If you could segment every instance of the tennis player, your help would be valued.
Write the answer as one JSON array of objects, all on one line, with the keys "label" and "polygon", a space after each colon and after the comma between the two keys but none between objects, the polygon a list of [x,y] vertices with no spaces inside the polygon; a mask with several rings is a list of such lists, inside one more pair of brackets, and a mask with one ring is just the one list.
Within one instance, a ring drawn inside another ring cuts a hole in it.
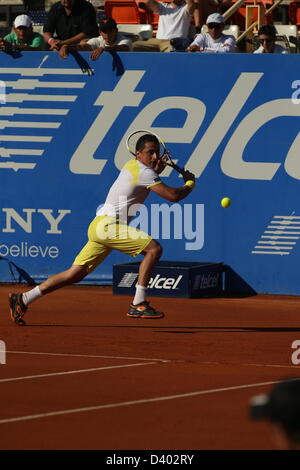
[{"label": "tennis player", "polygon": [[145,232],[128,225],[129,215],[135,209],[134,213],[138,212],[138,207],[143,203],[151,191],[171,202],[177,202],[187,197],[195,186],[195,176],[187,170],[183,172],[184,185],[178,188],[169,187],[161,181],[159,175],[165,166],[159,154],[160,148],[158,139],[153,134],[143,134],[136,143],[136,157],[125,164],[108,193],[105,203],[97,209],[96,216],[89,226],[87,243],[76,257],[72,265],[68,270],[52,276],[38,286],[22,294],[9,293],[9,302],[11,318],[18,325],[22,326],[26,324],[23,317],[30,304],[45,295],[67,285],[80,282],[85,276],[93,271],[109,254],[114,249],[135,257],[141,253],[144,257],[140,264],[138,278],[135,295],[127,313],[128,317],[150,319],[162,318],[165,314],[152,308],[146,298],[146,289],[150,279],[154,265],[159,259],[162,253],[162,246]]}]

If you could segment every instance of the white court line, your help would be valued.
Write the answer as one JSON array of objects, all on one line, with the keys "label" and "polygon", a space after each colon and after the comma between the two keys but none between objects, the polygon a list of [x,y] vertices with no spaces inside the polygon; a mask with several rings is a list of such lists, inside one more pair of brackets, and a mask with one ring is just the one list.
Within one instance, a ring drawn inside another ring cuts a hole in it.
[{"label": "white court line", "polygon": [[[174,362],[179,363],[183,363],[186,361],[172,361],[168,359],[147,358],[135,357],[114,356],[92,355],[73,354],[67,353],[54,353],[38,352],[16,351],[6,351],[6,353],[19,354],[39,355],[60,356],[74,357],[89,358],[100,358],[109,359],[116,360],[114,359],[125,360],[136,360],[151,361],[152,364],[153,361],[158,362],[169,363]],[[270,364],[244,363],[240,363],[237,365],[242,366],[269,367],[282,368],[300,368],[294,365]],[[198,365],[215,365],[236,366],[236,363],[220,362],[214,362],[210,361],[200,362],[196,361]]]},{"label": "white court line", "polygon": [[215,389],[205,390],[175,395],[157,397],[146,399],[131,401],[114,403],[110,404],[93,406],[59,411],[37,414],[5,419],[0,419],[0,424],[24,421],[62,415],[79,413],[91,411],[98,411],[103,409],[107,409],[121,407],[144,404],[165,401],[183,398],[187,398],[209,394],[230,391],[259,387],[263,386],[272,385],[280,381],[271,381],[267,382],[252,384],[228,387]]},{"label": "white court line", "polygon": [[34,375],[28,376],[9,378],[0,379],[0,383],[7,382],[18,381],[22,380],[40,378],[55,376],[68,375],[82,373],[104,370],[123,368],[142,366],[146,365],[155,364],[157,363],[155,362],[148,362],[146,363],[124,364],[123,365],[111,366],[107,366],[96,368],[82,369],[78,370],[66,371],[51,373]]},{"label": "white court line", "polygon": [[155,361],[164,362],[170,362],[170,360],[153,358],[130,357],[118,356],[95,355],[93,355],[73,354],[67,353],[61,353],[39,352],[17,351],[6,351],[7,353],[18,354],[40,355],[59,356],[75,357],[88,358],[100,358],[107,359],[134,360]]},{"label": "white court line", "polygon": [[232,363],[212,362],[202,362],[199,364],[204,365],[215,365],[222,366],[220,365],[227,366],[235,366],[237,365],[243,367],[250,366],[255,367],[259,367],[278,368],[298,368],[299,370],[299,366],[295,365],[287,365],[271,364],[267,364],[247,363],[240,363],[236,364]]}]

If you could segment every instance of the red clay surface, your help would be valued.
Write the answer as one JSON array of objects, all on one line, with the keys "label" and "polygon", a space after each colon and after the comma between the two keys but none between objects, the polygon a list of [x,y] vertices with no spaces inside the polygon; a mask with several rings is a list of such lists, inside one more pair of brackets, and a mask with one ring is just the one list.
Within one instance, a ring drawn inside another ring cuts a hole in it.
[{"label": "red clay surface", "polygon": [[110,288],[96,287],[70,287],[53,293],[31,305],[26,315],[27,327],[16,327],[9,318],[7,296],[10,291],[23,292],[27,286],[0,286],[0,339],[6,343],[6,364],[0,364],[0,449],[113,449],[118,450],[185,449],[206,450],[227,449],[275,449],[267,424],[254,422],[248,418],[248,402],[252,396],[269,390],[270,384],[283,378],[300,376],[300,366],[292,364],[292,342],[300,339],[300,297],[258,296],[242,298],[178,299],[152,298],[152,305],[166,312],[166,317],[159,320],[147,320],[127,318],[126,313],[131,298],[123,296],[112,296]]}]

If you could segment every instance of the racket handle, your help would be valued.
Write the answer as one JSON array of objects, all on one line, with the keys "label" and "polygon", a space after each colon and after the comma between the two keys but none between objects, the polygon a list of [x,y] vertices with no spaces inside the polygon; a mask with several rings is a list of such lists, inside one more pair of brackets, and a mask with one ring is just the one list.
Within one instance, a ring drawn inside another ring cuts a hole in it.
[{"label": "racket handle", "polygon": [[185,170],[177,165],[173,162],[172,163],[168,162],[166,164],[171,167],[178,172],[178,173],[183,174]]}]

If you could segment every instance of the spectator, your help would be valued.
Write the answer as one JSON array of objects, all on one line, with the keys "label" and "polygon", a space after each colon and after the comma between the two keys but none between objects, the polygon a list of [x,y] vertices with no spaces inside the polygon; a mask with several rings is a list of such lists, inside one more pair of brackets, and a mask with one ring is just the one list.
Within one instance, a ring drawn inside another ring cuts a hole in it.
[{"label": "spectator", "polygon": [[258,395],[251,400],[250,407],[251,418],[255,420],[266,420],[270,423],[272,435],[277,447],[282,450],[300,450],[300,378],[284,380],[276,384],[270,392],[266,395]]},{"label": "spectator", "polygon": [[185,50],[189,42],[189,38],[188,38],[191,21],[195,8],[195,4],[193,0],[173,0],[169,3],[164,3],[154,0],[146,0],[145,3],[154,13],[159,15],[158,28],[157,33],[155,38],[151,38],[145,41],[137,41],[133,43],[133,51],[156,52],[169,52],[173,50]]},{"label": "spectator", "polygon": [[126,37],[122,34],[118,32],[118,28],[115,20],[111,18],[108,18],[101,21],[99,27],[100,36],[98,36],[87,41],[83,41],[77,45],[63,45],[60,50],[60,58],[66,58],[69,52],[73,50],[86,51],[92,51],[90,58],[95,61],[104,51],[112,52],[115,51],[128,51],[132,50],[132,41]]},{"label": "spectator", "polygon": [[198,34],[194,40],[187,49],[187,51],[192,52],[207,52],[218,53],[235,52],[235,38],[231,35],[227,35],[223,34],[225,24],[223,16],[218,13],[214,13],[209,15],[206,22],[208,30],[208,33],[202,33]]},{"label": "spectator", "polygon": [[32,26],[32,22],[29,16],[24,14],[16,17],[14,21],[13,32],[0,39],[0,50],[13,51],[38,51],[44,49],[44,41],[42,35],[33,31]]},{"label": "spectator", "polygon": [[[55,3],[49,11],[47,21],[44,27],[44,36],[45,42],[49,44],[50,50],[59,50],[62,45],[78,44],[84,39],[91,38],[98,35],[98,29],[95,10],[92,4],[85,0],[61,0]],[[57,38],[54,39],[54,33],[56,33]]]},{"label": "spectator", "polygon": [[276,29],[274,25],[268,24],[270,25],[262,25],[258,32],[258,40],[260,44],[259,48],[254,51],[254,53],[271,53],[284,54],[288,53],[287,49],[286,49],[280,45],[276,44]]}]

